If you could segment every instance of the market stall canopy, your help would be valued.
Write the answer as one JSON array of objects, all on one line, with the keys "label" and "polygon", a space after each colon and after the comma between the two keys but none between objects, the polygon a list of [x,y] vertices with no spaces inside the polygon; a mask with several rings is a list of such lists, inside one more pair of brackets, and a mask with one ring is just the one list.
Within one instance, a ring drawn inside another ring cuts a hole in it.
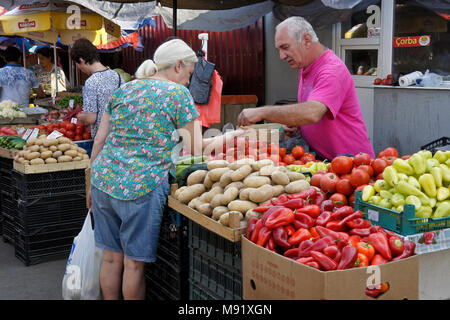
[{"label": "market stall canopy", "polygon": [[[120,39],[121,35],[119,26],[98,14],[85,8],[76,8],[70,7],[71,3],[66,1],[35,2],[22,4],[13,8],[0,16],[0,35],[16,35],[49,43],[55,43],[58,35],[62,44],[67,45],[73,44],[76,39],[83,37],[87,38],[95,45],[103,44]],[[79,22],[74,17],[79,17]]]}]

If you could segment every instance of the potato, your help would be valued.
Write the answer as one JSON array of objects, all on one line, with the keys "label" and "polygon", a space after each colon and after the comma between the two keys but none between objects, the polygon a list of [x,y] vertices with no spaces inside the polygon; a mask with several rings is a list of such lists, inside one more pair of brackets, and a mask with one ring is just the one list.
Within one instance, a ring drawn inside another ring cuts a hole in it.
[{"label": "potato", "polygon": [[278,170],[276,170],[272,173],[271,177],[273,182],[278,185],[282,185],[284,186],[289,184],[290,182],[289,178],[287,174]]},{"label": "potato", "polygon": [[253,211],[251,208],[250,210],[249,210],[245,213],[245,217],[244,217],[246,221],[248,221],[252,218],[254,217],[258,219],[261,218],[261,213]]},{"label": "potato", "polygon": [[25,152],[26,151],[22,150],[18,152],[18,156],[20,157],[24,157],[25,153]]},{"label": "potato", "polygon": [[298,181],[294,181],[285,186],[285,191],[290,194],[301,192],[306,190],[309,189],[310,185],[306,180],[296,180]]},{"label": "potato", "polygon": [[50,150],[46,147],[40,146],[39,151],[40,153],[45,152]]},{"label": "potato", "polygon": [[253,170],[258,171],[265,166],[272,165],[273,167],[274,163],[271,159],[263,159],[258,161],[257,161],[253,164],[252,165]]},{"label": "potato", "polygon": [[210,171],[214,169],[228,167],[229,164],[228,161],[224,160],[212,160],[207,163],[207,169]]},{"label": "potato", "polygon": [[208,172],[205,178],[203,183],[205,186],[207,190],[211,189],[214,182],[210,179],[210,172]]},{"label": "potato", "polygon": [[52,145],[51,147],[50,145],[48,149],[53,152],[57,151],[58,150],[57,146]]},{"label": "potato", "polygon": [[204,203],[200,205],[199,204],[198,209],[199,213],[203,214],[207,216],[211,216],[212,214],[213,209],[211,205],[208,203]]},{"label": "potato", "polygon": [[276,169],[282,172],[285,172],[286,173],[290,171],[291,170],[289,170],[284,166],[280,166],[276,167]]},{"label": "potato", "polygon": [[237,170],[241,167],[245,165],[249,165],[252,166],[255,162],[256,161],[250,158],[243,158],[245,159],[240,159],[230,164],[228,167],[229,168],[232,170]]},{"label": "potato", "polygon": [[59,137],[57,138],[58,144],[71,144],[73,143],[69,138],[65,137]]},{"label": "potato", "polygon": [[244,212],[245,214],[248,210],[253,209],[258,206],[258,205],[250,201],[242,200],[234,200],[229,203],[228,206],[227,206],[230,211],[238,211],[244,214]]},{"label": "potato", "polygon": [[241,181],[236,181],[238,182],[233,182],[228,185],[224,188],[224,190],[225,192],[228,188],[235,187],[239,190],[244,187],[244,183]]},{"label": "potato", "polygon": [[45,139],[48,137],[44,134],[37,137],[39,138],[37,139],[41,140]]},{"label": "potato", "polygon": [[78,153],[74,150],[66,150],[64,153],[64,155],[69,156],[73,158],[78,156]]},{"label": "potato", "polygon": [[53,151],[52,157],[57,159],[58,158],[63,155],[62,152],[63,151],[58,150],[54,152]]},{"label": "potato", "polygon": [[46,159],[52,157],[52,153],[53,155],[52,151],[44,151],[43,153],[42,151],[40,157],[45,160]]},{"label": "potato", "polygon": [[25,158],[28,160],[32,160],[36,158],[39,158],[40,156],[40,152],[31,152],[26,154],[25,153]]},{"label": "potato", "polygon": [[299,172],[295,172],[288,170],[287,173],[288,176],[290,181],[291,182],[299,180],[306,180],[305,176],[301,173]]},{"label": "potato", "polygon": [[231,178],[233,182],[240,181],[241,181],[245,178],[251,173],[252,173],[252,169],[250,165],[243,165],[243,166],[236,170],[231,174]]},{"label": "potato", "polygon": [[27,141],[26,146],[28,147],[36,145],[38,146],[42,145],[42,140],[41,140],[37,138],[32,138]]},{"label": "potato", "polygon": [[201,202],[200,199],[200,197],[197,197],[193,199],[188,203],[188,207],[189,207],[195,210],[197,209],[197,203],[200,202]]},{"label": "potato", "polygon": [[181,202],[185,204],[189,203],[190,201],[196,197],[198,197],[206,191],[205,185],[201,184],[194,184],[196,185],[189,186],[179,194],[178,199]]},{"label": "potato", "polygon": [[283,193],[284,193],[285,189],[285,187],[281,185],[274,185],[273,187],[272,185],[273,192],[273,196],[276,197],[277,197]]},{"label": "potato", "polygon": [[206,170],[196,170],[189,175],[187,179],[187,185],[190,186],[196,184],[203,184],[205,178],[208,171]]},{"label": "potato", "polygon": [[56,139],[44,139],[42,140],[43,142],[43,146],[47,147],[52,146],[57,146],[58,144],[58,140]]},{"label": "potato", "polygon": [[51,164],[59,162],[57,160],[57,159],[51,157],[46,159],[45,158],[45,163],[47,164]]},{"label": "potato", "polygon": [[238,219],[241,220],[243,219],[243,215],[241,212],[237,211],[230,211],[226,213],[225,213],[220,216],[219,221],[222,225],[227,226],[229,226],[230,222],[230,216],[234,213],[238,214]]},{"label": "potato", "polygon": [[215,220],[219,220],[220,216],[224,214],[225,213],[229,212],[229,209],[225,206],[218,206],[214,208],[212,214],[212,218]]},{"label": "potato", "polygon": [[259,170],[259,175],[262,176],[271,176],[271,174],[277,169],[272,165],[268,165],[263,167]]},{"label": "potato", "polygon": [[77,148],[77,152],[78,152],[82,154],[87,154],[87,151],[84,149],[80,147]]},{"label": "potato", "polygon": [[31,152],[39,152],[40,150],[40,146],[36,145],[32,145],[34,146],[31,146],[27,149]]},{"label": "potato", "polygon": [[253,172],[246,177],[259,176],[260,176],[260,171],[256,171],[254,172]]},{"label": "potato", "polygon": [[28,160],[24,160],[22,163],[22,164],[27,165],[31,164],[30,163],[30,161]]},{"label": "potato", "polygon": [[72,160],[72,157],[65,155],[61,155],[63,156],[59,156],[58,159],[58,163],[69,162],[73,161]]},{"label": "potato", "polygon": [[66,150],[70,150],[71,146],[70,144],[66,143],[58,145],[58,150],[62,151],[63,152],[68,151]]},{"label": "potato", "polygon": [[269,177],[257,176],[251,176],[253,177],[249,177],[245,178],[243,182],[246,187],[257,188],[265,184],[271,184],[271,180]]},{"label": "potato", "polygon": [[234,171],[232,170],[228,170],[230,171],[225,172],[221,177],[219,181],[221,187],[224,188],[231,183],[232,183],[232,179],[231,176]]},{"label": "potato", "polygon": [[215,182],[220,181],[221,176],[226,172],[230,170],[229,168],[217,168],[210,171],[209,172],[210,178],[212,182]]},{"label": "potato", "polygon": [[239,190],[235,187],[230,187],[223,193],[224,197],[223,198],[222,205],[227,205],[232,201],[236,199],[239,193]]},{"label": "potato", "polygon": [[217,194],[212,198],[211,202],[211,206],[214,208],[219,207],[217,206],[222,206],[224,201],[224,194]]},{"label": "potato", "polygon": [[210,203],[213,197],[217,194],[221,194],[224,192],[223,188],[219,186],[214,186],[216,187],[212,187],[212,189],[208,192],[203,193],[200,198],[201,201],[205,203]]},{"label": "potato", "polygon": [[266,184],[249,193],[249,200],[256,203],[260,203],[268,200],[272,198],[273,196],[273,189],[271,185]]},{"label": "potato", "polygon": [[179,188],[174,192],[174,195],[173,193],[174,198],[178,200],[178,198],[180,193],[188,188],[188,186],[183,186]]},{"label": "potato", "polygon": [[23,163],[25,159],[23,157],[19,157],[16,161],[20,163]]},{"label": "potato", "polygon": [[72,160],[75,161],[81,161],[82,159],[82,157],[80,156],[76,156],[75,158],[74,156]]},{"label": "potato", "polygon": [[258,188],[244,188],[240,190],[239,195],[239,199],[242,200],[249,200],[249,193],[257,189]]},{"label": "potato", "polygon": [[32,165],[45,164],[44,160],[40,158],[35,158],[31,160],[30,163]]},{"label": "potato", "polygon": [[72,150],[77,151],[78,148],[76,144],[73,144],[71,145],[69,150]]},{"label": "potato", "polygon": [[82,160],[88,160],[89,159],[89,155],[87,154],[83,154],[82,156]]}]

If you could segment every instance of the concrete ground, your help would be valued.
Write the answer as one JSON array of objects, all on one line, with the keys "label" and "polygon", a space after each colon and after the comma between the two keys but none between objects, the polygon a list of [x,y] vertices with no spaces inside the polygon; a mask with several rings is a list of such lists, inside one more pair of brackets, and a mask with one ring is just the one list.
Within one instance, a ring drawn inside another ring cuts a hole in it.
[{"label": "concrete ground", "polygon": [[0,300],[62,300],[62,295],[61,291],[63,274],[64,274],[68,256],[66,257],[46,261],[35,265],[27,266],[20,260],[15,257],[13,244],[5,243],[0,236]]}]

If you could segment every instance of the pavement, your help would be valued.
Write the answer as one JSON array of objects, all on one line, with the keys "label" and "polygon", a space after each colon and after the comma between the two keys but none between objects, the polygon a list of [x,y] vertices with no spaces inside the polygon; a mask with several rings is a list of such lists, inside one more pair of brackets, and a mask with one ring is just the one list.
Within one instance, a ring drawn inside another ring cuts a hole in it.
[{"label": "pavement", "polygon": [[30,266],[26,266],[22,261],[15,257],[14,250],[14,246],[10,243],[5,243],[0,235],[0,300],[62,300],[62,280],[66,265],[68,256],[56,258]]}]

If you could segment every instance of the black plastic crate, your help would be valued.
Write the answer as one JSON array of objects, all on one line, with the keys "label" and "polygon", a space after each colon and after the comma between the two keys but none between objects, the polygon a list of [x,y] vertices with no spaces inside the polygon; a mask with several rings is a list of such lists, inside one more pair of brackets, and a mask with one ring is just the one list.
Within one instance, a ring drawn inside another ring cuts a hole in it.
[{"label": "black plastic crate", "polygon": [[184,274],[165,268],[162,264],[152,263],[146,265],[145,275],[147,291],[149,296],[160,297],[164,300],[183,300],[188,298],[187,274]]},{"label": "black plastic crate", "polygon": [[209,290],[198,283],[190,280],[189,283],[189,300],[222,300],[221,298],[217,296]]},{"label": "black plastic crate", "polygon": [[10,175],[13,167],[13,159],[6,158],[0,157],[0,175],[4,173],[7,175]]},{"label": "black plastic crate", "polygon": [[4,242],[7,243],[14,245],[17,236],[17,232],[15,228],[14,219],[14,218],[2,214],[2,237]]},{"label": "black plastic crate", "polygon": [[428,150],[432,152],[433,154],[437,151],[440,150],[445,151],[450,150],[450,138],[446,137],[441,137],[443,138],[438,139],[427,144],[421,147],[422,150]]},{"label": "black plastic crate", "polygon": [[190,248],[190,265],[189,280],[199,284],[206,288],[222,300],[242,300],[242,275],[241,270],[228,267],[221,262],[203,253],[197,249]]},{"label": "black plastic crate", "polygon": [[85,192],[86,185],[85,180],[85,169],[78,169],[76,170],[62,171],[34,174],[25,174],[12,169],[12,181],[18,199],[25,201],[29,201],[32,199],[43,197],[51,197],[61,195],[65,195],[74,193]]}]

